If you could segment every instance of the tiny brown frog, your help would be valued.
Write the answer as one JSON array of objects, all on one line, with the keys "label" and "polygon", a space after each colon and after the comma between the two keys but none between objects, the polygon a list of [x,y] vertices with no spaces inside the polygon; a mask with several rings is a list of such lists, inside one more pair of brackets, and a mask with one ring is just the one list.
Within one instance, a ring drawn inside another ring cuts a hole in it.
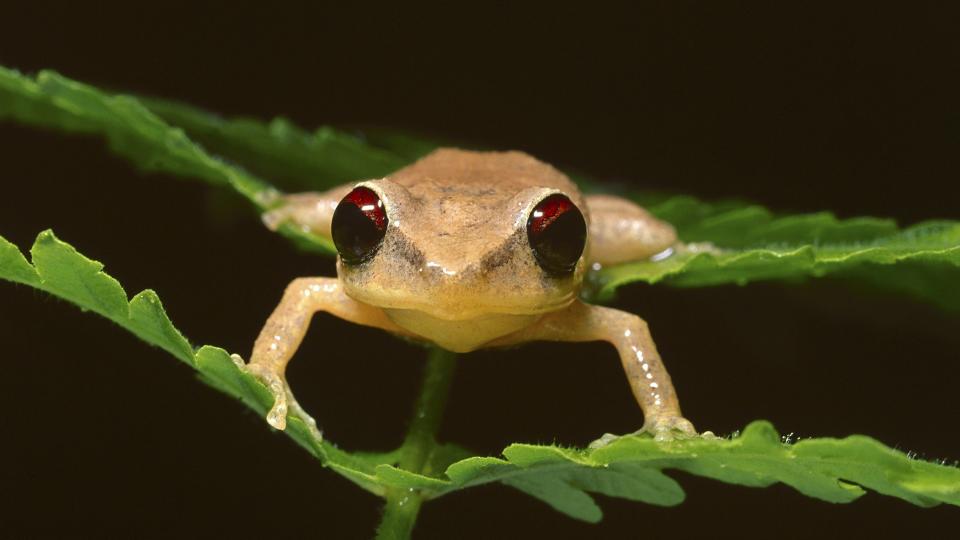
[{"label": "tiny brown frog", "polygon": [[288,411],[312,422],[296,402],[284,376],[285,368],[300,344],[315,312],[323,311],[352,322],[373,327],[458,352],[543,340],[577,342],[603,340],[615,346],[635,397],[645,415],[643,429],[661,440],[696,434],[693,425],[682,416],[676,393],[644,321],[636,315],[613,309],[585,304],[577,298],[584,278],[591,267],[653,257],[679,247],[674,229],[628,200],[608,195],[583,195],[564,174],[522,152],[478,152],[443,148],[384,178],[359,182],[322,192],[288,195],[279,208],[263,216],[272,229],[287,221],[332,240],[338,250],[337,277],[306,277],[293,280],[257,338],[247,369],[267,385],[275,400],[266,420],[277,429],[285,429]]}]

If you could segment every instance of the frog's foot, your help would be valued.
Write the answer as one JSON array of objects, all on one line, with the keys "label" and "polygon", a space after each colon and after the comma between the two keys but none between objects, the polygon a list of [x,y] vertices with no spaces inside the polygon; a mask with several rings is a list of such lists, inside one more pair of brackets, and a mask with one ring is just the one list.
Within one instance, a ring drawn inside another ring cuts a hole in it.
[{"label": "frog's foot", "polygon": [[656,441],[666,441],[695,438],[698,434],[692,423],[684,417],[677,415],[664,415],[662,416],[655,416],[646,420],[643,427],[638,433],[651,433]]},{"label": "frog's foot", "polygon": [[[650,418],[646,420],[643,427],[636,432],[624,435],[618,435],[607,433],[589,444],[589,448],[595,449],[604,447],[622,437],[649,434],[653,436],[656,441],[661,442],[676,440],[691,439],[699,435],[690,421],[681,416],[675,415],[665,415]],[[701,435],[706,438],[714,437],[712,432],[707,431]]]},{"label": "frog's foot", "polygon": [[239,355],[232,353],[231,358],[240,369],[249,373],[264,383],[274,398],[274,402],[266,417],[267,422],[276,429],[285,430],[287,422],[287,415],[291,414],[304,422],[315,440],[319,442],[323,440],[322,432],[320,431],[314,418],[310,415],[300,406],[282,375],[258,365],[245,363]]},{"label": "frog's foot", "polygon": [[266,417],[267,422],[276,429],[283,431],[286,427],[286,420],[289,408],[289,403],[292,394],[282,375],[259,364],[244,363],[241,357],[235,354],[230,356],[240,369],[252,375],[262,382],[273,396],[274,402]]}]

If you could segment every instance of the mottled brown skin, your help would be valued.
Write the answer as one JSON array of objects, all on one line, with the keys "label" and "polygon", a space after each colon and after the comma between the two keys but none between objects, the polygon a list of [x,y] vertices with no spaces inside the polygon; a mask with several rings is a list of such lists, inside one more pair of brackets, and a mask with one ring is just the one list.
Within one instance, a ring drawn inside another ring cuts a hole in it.
[{"label": "mottled brown skin", "polygon": [[[353,266],[337,261],[338,278],[300,278],[293,281],[258,337],[247,369],[264,381],[275,395],[275,403],[267,418],[271,425],[283,430],[288,409],[309,419],[297,405],[284,378],[285,367],[299,345],[315,312],[324,311],[356,323],[380,328],[396,334],[433,343],[456,352],[542,340],[565,341],[607,341],[616,346],[633,392],[645,416],[644,429],[661,439],[696,434],[691,423],[682,417],[675,392],[644,321],[635,315],[608,308],[588,305],[576,299],[584,277],[591,266],[647,258],[670,248],[677,242],[673,229],[630,201],[610,196],[583,196],[569,179],[554,168],[520,152],[474,152],[443,148],[382,179],[364,181],[323,192],[286,196],[286,204],[264,216],[265,223],[273,229],[287,220],[329,238],[332,215],[342,197],[359,184],[375,191],[383,201],[390,223],[380,248],[370,260]],[[526,222],[533,207],[551,193],[563,193],[581,209],[588,224],[587,247],[571,275],[557,278],[549,275],[537,264],[527,239]]]}]

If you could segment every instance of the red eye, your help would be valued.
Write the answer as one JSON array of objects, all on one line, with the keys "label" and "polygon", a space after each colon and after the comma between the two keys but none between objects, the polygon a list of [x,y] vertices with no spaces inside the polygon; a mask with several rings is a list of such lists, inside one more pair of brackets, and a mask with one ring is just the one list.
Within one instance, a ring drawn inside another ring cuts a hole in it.
[{"label": "red eye", "polygon": [[561,194],[552,194],[538,203],[529,216],[527,224],[528,239],[537,261],[547,273],[557,276],[568,274],[573,271],[585,248],[586,236],[586,223],[582,214],[569,198]]},{"label": "red eye", "polygon": [[373,190],[362,186],[356,188],[346,195],[337,207],[332,218],[331,229],[333,241],[343,261],[348,264],[357,264],[365,261],[374,255],[383,239],[389,222],[382,201]]}]

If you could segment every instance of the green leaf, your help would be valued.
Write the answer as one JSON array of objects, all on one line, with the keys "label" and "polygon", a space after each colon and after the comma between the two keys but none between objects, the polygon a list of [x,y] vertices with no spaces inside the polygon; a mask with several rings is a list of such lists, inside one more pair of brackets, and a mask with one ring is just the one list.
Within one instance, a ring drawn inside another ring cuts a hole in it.
[{"label": "green leaf", "polygon": [[199,178],[212,183],[229,185],[256,204],[262,206],[264,198],[269,194],[269,187],[254,177],[208,154],[185,135],[181,129],[170,127],[131,97],[107,95],[95,88],[69,79],[51,71],[42,71],[34,78],[25,77],[15,71],[0,67],[0,118],[10,117],[24,123],[41,125],[74,132],[97,133],[106,136],[112,149],[147,170],[159,170],[179,175]]},{"label": "green leaf", "polygon": [[[94,312],[109,319],[152,345],[160,347],[197,370],[205,382],[242,402],[263,416],[272,402],[272,397],[261,383],[241,370],[225,350],[209,346],[200,347],[196,352],[169,320],[157,295],[152,291],[143,291],[128,302],[126,293],[117,281],[102,271],[103,265],[80,254],[71,246],[61,241],[50,230],[39,234],[31,251],[33,264],[28,263],[16,247],[0,236],[0,279],[26,284],[72,302],[84,310]],[[325,441],[318,440],[299,418],[289,418],[286,433],[325,464],[366,489],[379,494],[383,494],[384,486],[375,481],[375,464],[356,458]]]},{"label": "green leaf", "polygon": [[[314,435],[305,423],[297,418],[289,418],[286,434],[332,470],[373,493],[383,496],[391,489],[416,490],[429,499],[481,484],[499,482],[520,490],[577,519],[594,522],[603,516],[590,492],[664,506],[679,504],[685,495],[677,482],[664,474],[663,470],[680,470],[734,484],[761,487],[780,481],[811,497],[833,502],[850,502],[863,494],[863,487],[926,507],[944,502],[960,506],[960,469],[913,459],[863,435],[841,439],[808,439],[795,444],[784,444],[769,422],[753,422],[741,436],[730,439],[696,439],[659,443],[647,436],[628,436],[617,439],[603,448],[582,450],[514,443],[503,451],[504,458],[466,456],[466,451],[453,445],[436,446],[423,474],[395,467],[403,451],[353,455]],[[129,302],[120,284],[102,271],[104,265],[85,257],[47,231],[40,234],[32,249],[32,266],[15,246],[0,237],[0,278],[40,289],[108,318],[152,345],[161,347],[197,370],[202,380],[263,415],[273,400],[262,383],[245,373],[224,349],[205,345],[195,351],[171,323],[155,293],[142,291]]]},{"label": "green leaf", "polygon": [[340,184],[384,176],[410,163],[414,159],[405,155],[370,145],[360,137],[350,135],[327,126],[321,127],[310,133],[300,128],[285,118],[276,118],[265,124],[256,120],[246,118],[226,119],[188,105],[166,100],[140,97],[140,101],[153,112],[168,122],[185,130],[192,138],[211,150],[229,158],[266,177],[284,188],[300,190],[323,190]]},{"label": "green leaf", "polygon": [[153,290],[144,290],[133,297],[129,304],[130,330],[143,340],[149,343],[154,343],[181,360],[192,365],[194,361],[193,350],[187,341],[173,325],[167,317],[159,298]]},{"label": "green leaf", "polygon": [[[217,185],[228,187],[252,203],[261,212],[275,203],[278,192],[256,176],[211,154],[187,137],[182,129],[170,126],[130,96],[107,94],[92,86],[77,82],[50,71],[42,71],[33,79],[12,70],[0,66],[0,119],[11,118],[20,122],[74,132],[99,134],[105,136],[111,149],[142,169],[198,179]],[[303,246],[327,253],[335,252],[330,241],[286,225],[280,231]]]},{"label": "green leaf", "polygon": [[126,294],[116,280],[102,272],[103,264],[86,258],[70,246],[59,241],[51,231],[47,230],[39,234],[31,250],[32,260],[41,280],[41,286],[50,293],[70,301],[82,307],[93,311],[117,323],[124,323],[129,317],[129,308]]},{"label": "green leaf", "polygon": [[448,469],[449,491],[498,480],[541,499],[572,517],[588,521],[599,520],[599,511],[588,492],[662,505],[673,505],[683,501],[683,493],[675,482],[660,472],[665,469],[675,469],[729,483],[761,488],[780,481],[808,496],[836,503],[850,502],[861,496],[866,488],[922,506],[931,506],[941,503],[960,505],[960,469],[913,459],[868,437],[856,435],[842,439],[807,439],[791,445],[783,442],[769,422],[758,421],[747,426],[742,435],[729,439],[696,439],[659,443],[647,436],[624,436],[601,449],[581,451],[526,445],[513,445],[504,452],[506,459],[474,458],[456,463]]},{"label": "green leaf", "polygon": [[9,281],[36,286],[39,282],[40,278],[35,269],[24,257],[18,248],[0,236],[0,275]]},{"label": "green leaf", "polygon": [[960,310],[960,287],[955,286],[960,278],[956,263],[919,260],[921,261],[903,261],[895,265],[863,265],[840,272],[837,276],[855,286],[867,285],[920,299],[946,310],[956,311]]},{"label": "green leaf", "polygon": [[[822,215],[815,219],[811,216],[795,216],[770,220],[750,232],[744,231],[744,237],[777,238],[778,243],[764,243],[750,247],[728,247],[717,243],[718,249],[693,247],[691,251],[677,253],[662,261],[640,261],[604,268],[590,276],[591,284],[601,299],[610,298],[617,287],[637,281],[656,283],[662,281],[681,286],[700,286],[730,283],[745,284],[752,281],[771,279],[791,279],[847,271],[847,276],[861,276],[873,269],[864,265],[890,265],[908,262],[918,265],[943,265],[954,278],[960,277],[960,223],[944,221],[926,222],[885,235],[879,231],[887,226],[878,220],[865,219],[838,221]],[[935,288],[947,283],[914,281],[912,291],[922,296],[934,297],[938,292]],[[815,221],[821,224],[820,232],[795,225],[805,221]],[[809,237],[817,234],[839,241],[813,240]],[[733,235],[725,224],[716,236]],[[700,225],[700,234],[710,236],[708,226]],[[864,235],[864,240],[852,240],[854,231]],[[730,244],[745,243],[731,240]],[[790,242],[788,235],[797,239]]]},{"label": "green leaf", "polygon": [[602,510],[588,493],[562,480],[543,476],[534,476],[530,477],[505,478],[502,482],[546,503],[556,510],[573,518],[592,523],[599,522],[603,516]]}]

